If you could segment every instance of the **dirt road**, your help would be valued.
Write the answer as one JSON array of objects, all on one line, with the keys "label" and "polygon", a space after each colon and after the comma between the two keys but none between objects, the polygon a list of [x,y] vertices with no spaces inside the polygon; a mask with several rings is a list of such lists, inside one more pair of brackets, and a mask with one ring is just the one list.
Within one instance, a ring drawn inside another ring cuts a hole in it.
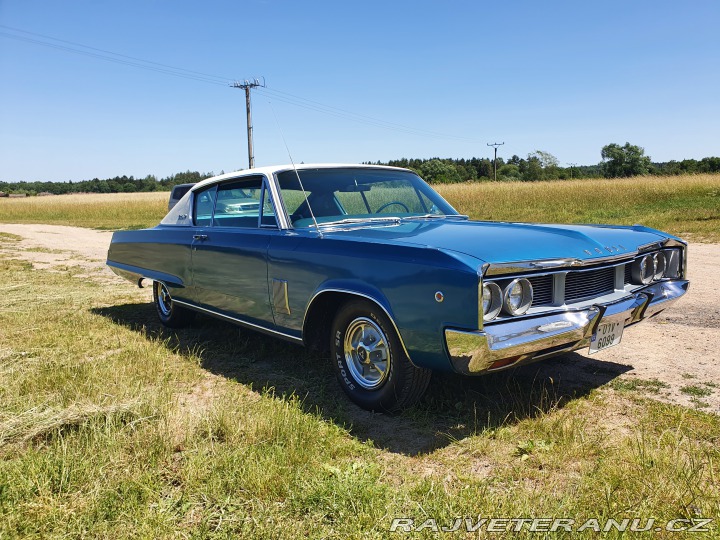
[{"label": "dirt road", "polygon": [[[669,311],[650,320],[626,329],[620,345],[593,356],[594,359],[628,367],[618,380],[650,390],[650,397],[698,408],[720,414],[720,296],[718,289],[720,282],[720,244],[691,244],[689,254],[689,276],[692,284],[689,293]],[[64,266],[80,266],[88,271],[86,276],[111,283],[131,285],[117,277],[104,266],[111,233],[67,226],[0,224],[0,231],[20,236],[21,241],[4,243],[3,252],[13,257],[31,261],[36,268],[48,270]],[[573,378],[572,364],[568,362],[565,377]],[[577,373],[578,378],[592,376],[585,373]]]}]

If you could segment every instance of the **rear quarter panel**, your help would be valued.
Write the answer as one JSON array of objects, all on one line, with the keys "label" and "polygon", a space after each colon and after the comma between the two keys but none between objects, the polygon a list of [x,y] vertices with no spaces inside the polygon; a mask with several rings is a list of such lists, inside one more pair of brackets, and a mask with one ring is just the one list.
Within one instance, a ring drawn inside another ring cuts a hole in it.
[{"label": "rear quarter panel", "polygon": [[147,278],[163,280],[174,289],[173,296],[182,300],[189,300],[191,277],[191,249],[193,230],[187,227],[167,227],[159,226],[154,228],[132,231],[118,231],[114,233],[108,252],[108,265],[136,272]]}]

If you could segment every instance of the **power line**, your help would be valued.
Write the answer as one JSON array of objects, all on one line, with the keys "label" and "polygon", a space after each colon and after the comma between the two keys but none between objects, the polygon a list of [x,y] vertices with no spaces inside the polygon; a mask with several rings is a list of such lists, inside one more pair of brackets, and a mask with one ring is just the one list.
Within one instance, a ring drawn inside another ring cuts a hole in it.
[{"label": "power line", "polygon": [[396,128],[410,133],[421,135],[460,140],[471,142],[477,142],[476,139],[440,133],[428,130],[419,129],[395,123],[389,122],[372,117],[356,113],[339,108],[327,105],[278,90],[270,88],[264,88],[265,92],[276,94],[275,98],[300,107],[304,106],[300,102],[308,103],[304,107],[329,114],[332,112],[339,115],[357,121],[367,121],[375,125],[392,129]]},{"label": "power line", "polygon": [[[14,32],[18,32],[71,45],[98,52],[107,54],[126,59],[153,65],[175,71],[187,73],[196,76],[200,76],[204,78],[217,79],[219,84],[225,84],[233,78],[229,77],[222,77],[214,75],[160,63],[106,50],[93,47],[75,42],[49,36],[0,24],[0,27]],[[11,34],[2,34],[8,37],[19,39],[23,36],[15,36]],[[38,44],[52,46],[51,44],[35,41],[31,41]],[[81,52],[74,50],[72,52]]]},{"label": "power line", "polygon": [[203,77],[177,71],[173,71],[175,68],[166,69],[118,58],[111,57],[101,54],[52,43],[45,42],[27,37],[14,35],[3,32],[0,32],[0,36],[36,44],[59,50],[96,58],[119,64],[140,68],[160,73],[197,81],[220,85],[225,85],[228,83],[223,83]]},{"label": "power line", "polygon": [[[0,28],[27,35],[19,35],[0,31],[0,36],[47,47],[62,51],[86,56],[119,64],[204,83],[226,86],[232,78],[215,75],[143,59],[62,39],[0,24]],[[415,128],[387,121],[324,104],[285,92],[263,86],[260,93],[275,100],[308,110],[341,119],[416,136],[476,143],[477,139],[435,132],[430,130]],[[58,43],[47,42],[42,40],[51,40]]]}]

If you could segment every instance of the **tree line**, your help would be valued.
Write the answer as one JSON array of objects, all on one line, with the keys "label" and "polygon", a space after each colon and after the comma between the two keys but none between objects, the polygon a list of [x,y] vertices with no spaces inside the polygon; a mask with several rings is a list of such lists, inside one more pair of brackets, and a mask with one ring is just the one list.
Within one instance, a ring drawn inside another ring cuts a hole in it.
[{"label": "tree line", "polygon": [[168,191],[177,184],[190,183],[195,183],[213,176],[213,172],[205,173],[194,171],[186,171],[158,179],[153,175],[148,175],[142,179],[124,175],[106,179],[95,178],[91,180],[62,182],[0,182],[0,192],[9,193],[24,193],[28,195],[47,194],[55,195],[73,193],[116,193],[139,192]]},{"label": "tree line", "polygon": [[500,181],[526,181],[559,180],[582,178],[615,178],[645,175],[673,175],[711,173],[720,173],[720,157],[708,157],[700,160],[686,159],[681,161],[653,162],[650,157],[645,155],[643,148],[629,143],[621,145],[614,143],[603,146],[601,153],[602,161],[595,165],[574,165],[561,166],[558,159],[549,152],[538,150],[529,154],[524,158],[514,155],[506,160],[498,156],[497,163],[487,158],[455,159],[432,158],[428,159],[402,159],[385,162],[374,162],[374,164],[395,166],[409,168],[415,171],[427,181],[433,183],[450,183],[472,181],[484,181],[496,179]]},{"label": "tree line", "polygon": [[[430,183],[450,183],[493,180],[497,177],[497,181],[527,181],[560,180],[580,178],[613,178],[643,175],[676,175],[720,172],[720,157],[708,157],[700,160],[686,159],[681,161],[653,162],[641,147],[627,143],[623,145],[612,143],[603,147],[601,153],[602,161],[595,165],[573,165],[561,166],[557,158],[549,152],[538,150],[529,154],[524,158],[514,155],[506,160],[499,156],[496,164],[493,159],[483,158],[458,159],[446,158],[412,159],[404,158],[382,162],[366,162],[366,164],[388,165],[412,169]],[[76,182],[0,182],[0,192],[9,193],[41,194],[142,192],[167,191],[177,184],[198,182],[214,174],[194,171],[185,171],[160,179],[152,175],[137,179],[132,176],[119,176],[102,180],[97,178]]]}]

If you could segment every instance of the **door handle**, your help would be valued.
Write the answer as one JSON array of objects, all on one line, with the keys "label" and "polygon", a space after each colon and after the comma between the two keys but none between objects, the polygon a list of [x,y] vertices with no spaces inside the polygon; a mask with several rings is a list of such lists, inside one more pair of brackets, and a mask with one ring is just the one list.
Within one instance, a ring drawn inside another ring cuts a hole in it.
[{"label": "door handle", "polygon": [[194,240],[203,241],[207,240],[208,236],[204,234],[197,234],[193,235],[193,237]]}]

